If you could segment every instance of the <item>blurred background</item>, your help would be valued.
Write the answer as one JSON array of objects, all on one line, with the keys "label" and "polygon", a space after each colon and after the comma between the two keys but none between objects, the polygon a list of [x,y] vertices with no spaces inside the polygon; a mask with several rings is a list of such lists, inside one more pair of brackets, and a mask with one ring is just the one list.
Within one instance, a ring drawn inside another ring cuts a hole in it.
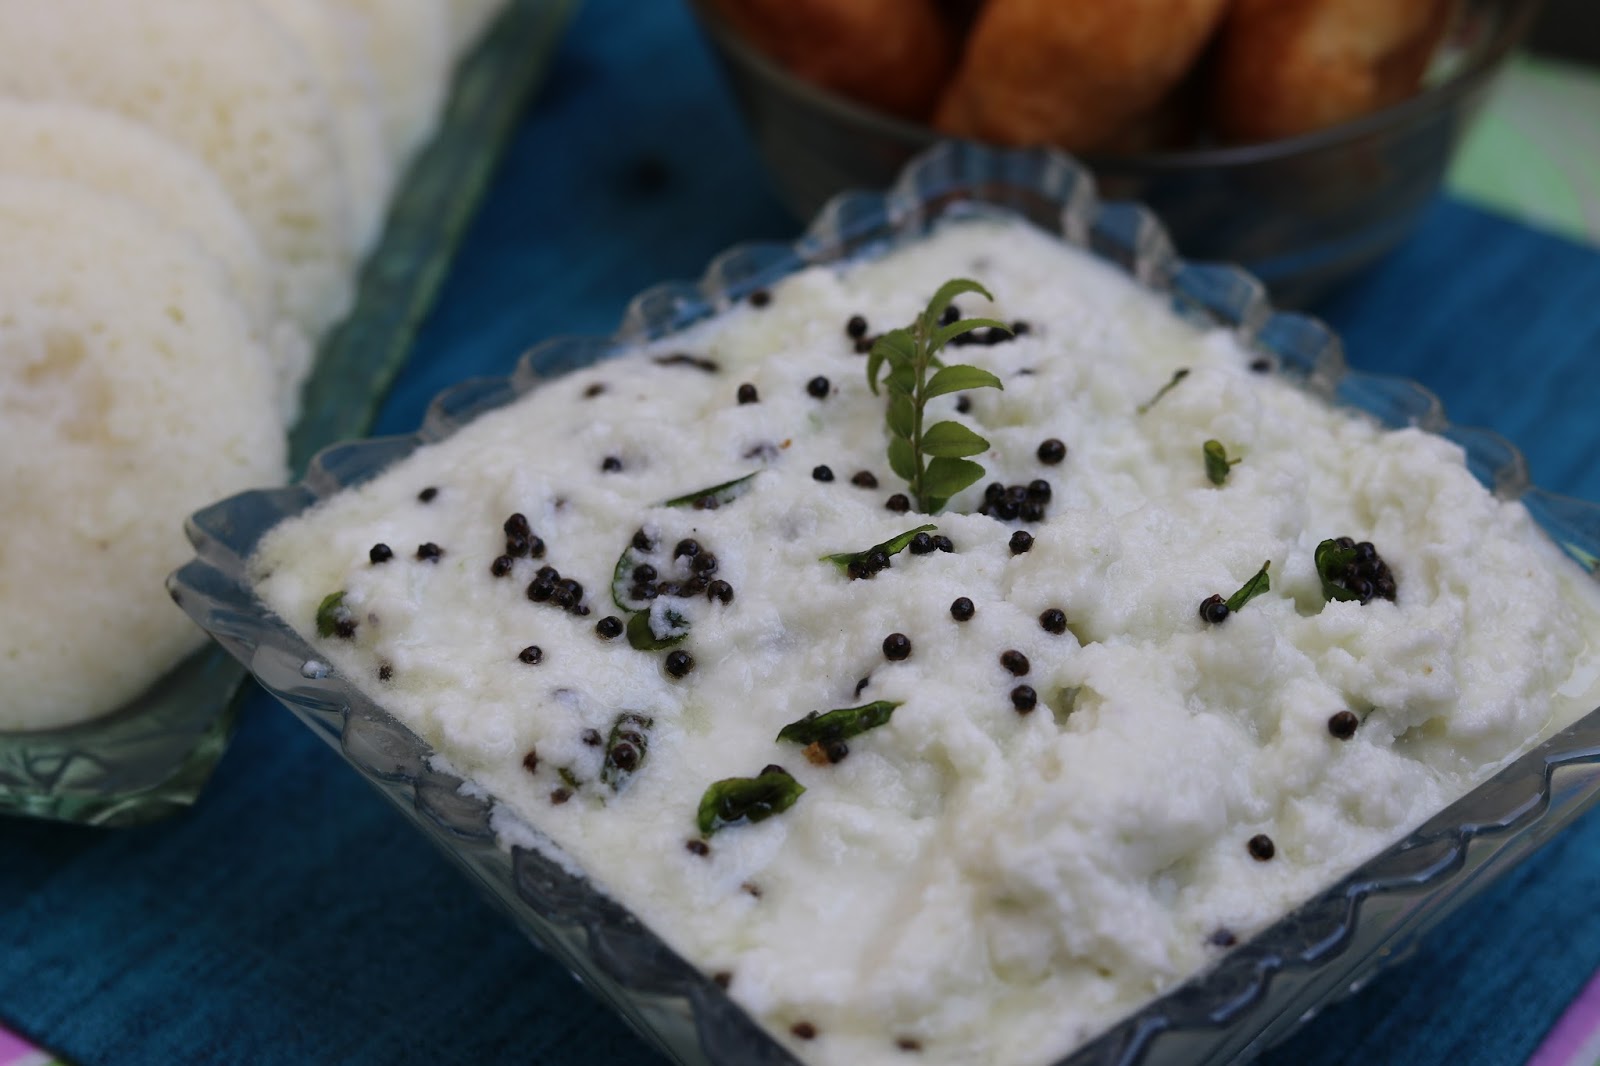
[{"label": "blurred background", "polygon": [[1547,0],[1547,5],[1535,27],[1530,43],[1538,51],[1549,55],[1592,64],[1600,64],[1600,7],[1591,0]]}]

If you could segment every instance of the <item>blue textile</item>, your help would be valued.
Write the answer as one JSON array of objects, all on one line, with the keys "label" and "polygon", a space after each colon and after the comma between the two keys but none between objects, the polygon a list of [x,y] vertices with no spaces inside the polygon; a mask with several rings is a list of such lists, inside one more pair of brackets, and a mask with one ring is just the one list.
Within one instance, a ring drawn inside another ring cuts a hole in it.
[{"label": "blue textile", "polygon": [[[288,714],[257,693],[234,744],[195,811],[149,828],[112,832],[0,819],[0,1015],[87,1066],[193,1063],[536,1064],[600,1066],[660,1061],[474,895],[467,882]],[[407,371],[381,414],[380,432],[412,429],[435,390],[463,376],[506,371],[524,346],[554,332],[608,332],[635,290],[663,278],[695,276],[712,254],[736,240],[790,237],[797,228],[774,203],[706,52],[679,4],[590,0],[562,46],[549,83],[527,118]],[[1347,337],[1354,364],[1419,378],[1439,391],[1459,421],[1494,426],[1525,447],[1536,479],[1552,488],[1599,500],[1600,254],[1447,201],[1438,203],[1417,238],[1325,309]],[[1589,816],[1439,930],[1414,959],[1320,1018],[1267,1062],[1321,1066],[1349,1063],[1490,1066],[1521,1062],[1600,961],[1600,816]]]}]

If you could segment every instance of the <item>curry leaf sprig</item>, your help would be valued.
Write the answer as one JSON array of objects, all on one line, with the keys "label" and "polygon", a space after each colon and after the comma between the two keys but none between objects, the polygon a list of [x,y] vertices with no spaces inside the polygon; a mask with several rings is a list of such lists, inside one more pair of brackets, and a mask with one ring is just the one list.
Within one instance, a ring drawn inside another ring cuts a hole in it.
[{"label": "curry leaf sprig", "polygon": [[978,281],[956,278],[943,284],[911,325],[884,333],[871,347],[866,370],[869,387],[877,396],[880,376],[888,369],[883,381],[888,393],[886,421],[891,435],[886,456],[895,474],[906,481],[919,511],[936,514],[952,496],[983,478],[985,467],[964,457],[983,453],[990,442],[963,424],[948,419],[925,426],[925,404],[935,397],[982,387],[1004,388],[995,374],[969,365],[943,365],[936,354],[958,336],[980,327],[1011,333],[1007,325],[989,318],[962,319],[943,325],[940,320],[956,296],[975,292],[992,301],[992,296]]}]

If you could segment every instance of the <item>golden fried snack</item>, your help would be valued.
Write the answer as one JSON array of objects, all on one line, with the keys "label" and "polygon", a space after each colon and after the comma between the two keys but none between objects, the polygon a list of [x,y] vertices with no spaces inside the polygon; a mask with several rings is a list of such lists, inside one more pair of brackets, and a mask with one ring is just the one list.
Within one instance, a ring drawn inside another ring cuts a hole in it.
[{"label": "golden fried snack", "polygon": [[934,123],[946,133],[1012,145],[1052,144],[1076,151],[1093,151],[1110,143],[1129,120],[1149,114],[1184,76],[1216,29],[1229,0],[988,0],[980,13],[956,75],[940,103]]},{"label": "golden fried snack", "polygon": [[1223,139],[1241,142],[1263,141],[1308,132],[1351,119],[1399,101],[1415,92],[1430,58],[1454,11],[1454,0],[1236,0],[1220,34],[1210,105],[1212,126]]},{"label": "golden fried snack", "polygon": [[710,0],[710,6],[743,38],[800,77],[868,105],[909,119],[926,120],[955,61],[956,41],[935,0]]}]

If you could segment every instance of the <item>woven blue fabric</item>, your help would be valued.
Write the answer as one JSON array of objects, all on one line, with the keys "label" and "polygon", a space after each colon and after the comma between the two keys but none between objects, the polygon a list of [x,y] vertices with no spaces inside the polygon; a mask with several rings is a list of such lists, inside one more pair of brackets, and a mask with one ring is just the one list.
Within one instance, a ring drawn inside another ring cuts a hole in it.
[{"label": "woven blue fabric", "polygon": [[[159,826],[111,832],[0,819],[0,1016],[88,1066],[194,1063],[490,1064],[602,1065],[661,1061],[476,897],[467,882],[286,712],[258,694],[249,705],[236,741],[196,810]],[[528,343],[555,332],[609,332],[633,292],[662,278],[695,276],[713,253],[738,240],[789,237],[797,230],[771,197],[707,53],[679,4],[590,0],[563,44],[548,85],[527,118],[406,373],[383,410],[380,431],[410,430],[437,388],[467,375],[505,372]],[[1416,377],[1436,388],[1460,421],[1494,426],[1525,447],[1536,479],[1551,488],[1599,499],[1600,255],[1450,202],[1438,203],[1415,239],[1325,310],[1346,335],[1354,364]],[[1316,1020],[1268,1063],[1496,1066],[1522,1061],[1600,961],[1600,817],[1588,817],[1436,932],[1415,958]]]}]

